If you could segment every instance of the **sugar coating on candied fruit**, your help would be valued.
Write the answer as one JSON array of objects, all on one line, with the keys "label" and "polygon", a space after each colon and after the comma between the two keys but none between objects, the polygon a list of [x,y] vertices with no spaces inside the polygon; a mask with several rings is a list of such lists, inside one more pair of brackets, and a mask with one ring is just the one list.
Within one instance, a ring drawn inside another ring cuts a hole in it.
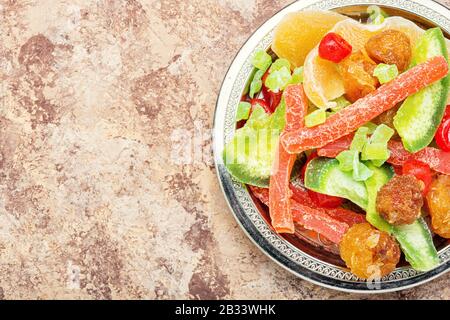
[{"label": "sugar coating on candied fruit", "polygon": [[382,32],[370,38],[366,44],[365,48],[369,56],[378,63],[395,64],[400,72],[402,72],[406,70],[411,60],[412,52],[410,40],[407,35],[400,31],[390,29]]},{"label": "sugar coating on candied fruit", "polygon": [[423,199],[422,192],[424,188],[423,182],[410,175],[397,175],[381,188],[377,196],[377,202],[376,204],[378,213],[388,222],[396,226],[413,223],[421,214],[421,209],[423,205]]},{"label": "sugar coating on candied fruit", "polygon": [[439,175],[433,182],[430,190],[427,196],[427,201],[431,217],[432,223],[432,227],[435,233],[439,235],[444,238],[450,238],[450,176],[444,175]]},{"label": "sugar coating on candied fruit", "polygon": [[398,244],[391,236],[384,232],[377,230],[368,223],[356,224],[349,229],[345,234],[340,244],[340,255],[352,273],[363,279],[375,279],[380,278],[392,272],[398,263],[400,258],[400,249]]}]

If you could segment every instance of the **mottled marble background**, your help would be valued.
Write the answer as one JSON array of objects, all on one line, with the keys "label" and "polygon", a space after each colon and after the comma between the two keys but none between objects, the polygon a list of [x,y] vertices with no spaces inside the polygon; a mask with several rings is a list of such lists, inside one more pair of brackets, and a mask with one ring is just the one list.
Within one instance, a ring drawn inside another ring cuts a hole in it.
[{"label": "mottled marble background", "polygon": [[173,150],[174,139],[192,136],[207,148],[214,107],[222,79],[235,54],[248,36],[264,21],[291,1],[287,0],[162,0],[0,0],[0,299],[27,298],[52,299],[56,298],[87,299],[134,298],[162,299],[171,298],[214,299],[218,298],[279,299],[342,298],[385,298],[402,299],[425,298],[450,299],[450,274],[421,287],[403,292],[378,296],[349,295],[325,289],[300,280],[276,265],[255,248],[236,224],[221,193],[209,155],[193,155],[192,162],[176,158],[177,150]]}]

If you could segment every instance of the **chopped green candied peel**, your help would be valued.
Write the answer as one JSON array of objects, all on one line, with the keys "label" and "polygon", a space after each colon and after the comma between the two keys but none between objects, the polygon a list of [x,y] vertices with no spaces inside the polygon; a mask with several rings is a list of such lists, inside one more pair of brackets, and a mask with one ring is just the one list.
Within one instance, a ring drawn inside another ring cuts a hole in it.
[{"label": "chopped green candied peel", "polygon": [[368,134],[373,134],[378,126],[374,123],[373,122],[370,122],[366,123],[363,127],[369,128],[368,129]]},{"label": "chopped green candied peel", "polygon": [[[432,141],[441,122],[447,103],[450,85],[450,74],[446,77],[424,88],[417,93],[408,97],[399,108],[393,120],[393,124],[398,133],[401,138],[404,148],[411,153],[415,153],[427,147]],[[437,27],[428,30],[418,38],[413,48],[410,68],[424,62],[433,57],[442,56],[448,61],[447,41],[441,29]]]},{"label": "chopped green candied peel", "polygon": [[298,84],[303,83],[304,79],[304,69],[303,67],[299,67],[295,69],[294,70],[292,74],[292,78],[290,84]]},{"label": "chopped green candied peel", "polygon": [[[390,155],[387,144],[394,134],[394,130],[384,124],[377,126],[370,122],[356,130],[355,134],[349,149],[340,153],[336,158],[338,160],[340,169],[345,172],[352,172],[353,179],[357,181],[365,181],[373,175],[373,171],[369,168],[370,162],[364,162],[370,160],[373,166],[380,167],[386,162]],[[367,135],[372,134],[370,138]]]},{"label": "chopped green candied peel", "polygon": [[255,75],[258,70],[259,69],[253,68],[252,72],[251,73],[249,79],[252,81],[247,81],[247,82],[244,88],[242,95],[243,96],[247,95],[249,92],[251,84]]},{"label": "chopped green candied peel", "polygon": [[285,109],[286,107],[285,99],[283,95],[280,101],[280,102],[276,108],[276,109],[281,108]]},{"label": "chopped green candied peel", "polygon": [[394,129],[393,129],[388,126],[384,124],[380,124],[375,130],[372,135],[370,139],[370,143],[383,143],[387,144],[393,136],[395,133]]},{"label": "chopped green candied peel", "polygon": [[248,89],[249,96],[254,99],[255,94],[261,91],[263,85],[262,78],[266,72],[272,64],[272,58],[266,51],[260,50],[254,54],[252,61],[253,66],[256,68],[251,82]]},{"label": "chopped green candied peel", "polygon": [[356,181],[362,182],[367,180],[368,179],[373,175],[373,171],[368,168],[365,164],[360,161],[359,162],[359,157],[355,157],[353,165],[353,179]]},{"label": "chopped green candied peel", "polygon": [[249,117],[251,108],[251,104],[247,102],[240,102],[237,109],[236,116],[236,122],[243,120],[247,120]]},{"label": "chopped green candied peel", "polygon": [[374,5],[372,5],[368,7],[367,12],[369,15],[369,22],[372,24],[382,24],[384,21],[388,16],[389,15],[378,6]]},{"label": "chopped green candied peel", "polygon": [[309,128],[312,127],[319,125],[325,122],[326,120],[326,110],[324,109],[318,109],[309,114],[305,117],[305,126]]},{"label": "chopped green candied peel", "polygon": [[334,111],[339,111],[351,105],[351,102],[347,100],[344,96],[342,96],[334,100],[335,104],[336,102],[336,106],[331,109]]},{"label": "chopped green candied peel", "polygon": [[371,162],[374,166],[379,168],[383,166],[386,162],[389,157],[387,159],[383,160],[371,160]]},{"label": "chopped green candied peel", "polygon": [[258,69],[263,71],[264,74],[267,70],[268,70],[272,63],[272,58],[267,52],[263,50],[258,50],[254,55],[252,61],[253,66]]},{"label": "chopped green candied peel", "polygon": [[249,119],[244,127],[255,129],[259,129],[269,125],[267,123],[269,118],[267,114],[264,109],[260,105],[256,105],[256,106],[253,110]]},{"label": "chopped green candied peel", "polygon": [[262,78],[265,72],[261,70],[257,70],[250,85],[250,89],[249,94],[250,98],[254,99],[255,94],[260,92],[262,88],[263,82],[262,83]]},{"label": "chopped green candied peel", "polygon": [[372,160],[372,163],[377,167],[381,166],[388,160],[390,156],[390,152],[388,148],[388,143],[390,139],[391,139],[395,132],[392,128],[384,124],[382,124],[377,127],[368,141],[364,147],[361,155],[363,160]]},{"label": "chopped green candied peel", "polygon": [[354,180],[357,181],[364,181],[371,177],[373,173],[365,164],[361,162],[359,156],[359,152],[355,150],[348,150],[340,153],[336,158],[339,162],[339,167],[341,171],[346,172],[351,172]]},{"label": "chopped green candied peel", "polygon": [[383,84],[387,83],[391,81],[397,77],[399,73],[397,66],[395,65],[380,64],[374,69],[373,76],[377,77],[380,83]]},{"label": "chopped green candied peel", "polygon": [[389,158],[390,154],[385,143],[369,143],[367,144],[366,144],[361,154],[361,159],[365,161],[368,160],[383,160],[385,161]]},{"label": "chopped green candied peel", "polygon": [[370,178],[373,173],[365,164],[360,161],[359,151],[355,150],[347,150],[340,153],[336,158],[338,161],[340,170],[344,172],[351,172],[354,180],[359,182],[364,181]]},{"label": "chopped green candied peel", "polygon": [[358,152],[353,150],[348,150],[341,152],[336,158],[339,162],[339,169],[345,172],[351,172],[353,169],[353,162],[356,156],[357,158],[358,156]]},{"label": "chopped green candied peel", "polygon": [[368,140],[368,137],[367,137],[369,129],[366,127],[360,127],[355,134],[350,147],[350,150],[361,152],[363,149]]},{"label": "chopped green candied peel", "polygon": [[287,87],[286,86],[290,84],[292,78],[290,70],[285,65],[278,70],[274,71],[268,75],[268,76],[265,82],[266,87],[275,93],[280,92],[278,91],[283,90]]},{"label": "chopped green candied peel", "polygon": [[289,61],[285,59],[279,58],[281,59],[278,59],[270,66],[269,73],[271,73],[278,70],[283,69],[281,68],[286,67],[289,71],[291,68],[291,66]]},{"label": "chopped green candied peel", "polygon": [[336,105],[332,107],[327,111],[327,115],[329,116],[331,116],[334,114],[351,105],[351,102],[350,102],[343,96],[340,97],[334,100],[335,104]]}]

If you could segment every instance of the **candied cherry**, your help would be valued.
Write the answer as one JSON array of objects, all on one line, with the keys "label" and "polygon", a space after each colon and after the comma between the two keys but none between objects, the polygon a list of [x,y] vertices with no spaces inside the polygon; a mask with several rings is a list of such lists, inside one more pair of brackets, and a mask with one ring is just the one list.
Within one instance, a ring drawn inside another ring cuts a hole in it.
[{"label": "candied cherry", "polygon": [[450,152],[450,106],[447,106],[447,108],[443,119],[439,127],[435,136],[436,143],[441,150],[448,152]]},{"label": "candied cherry", "polygon": [[409,175],[413,176],[424,183],[424,188],[422,194],[425,196],[428,192],[430,188],[432,181],[432,177],[433,175],[431,169],[428,164],[417,160],[409,160],[404,163],[402,170],[402,175]]},{"label": "candied cherry", "polygon": [[352,51],[352,46],[342,37],[339,34],[331,32],[326,35],[321,41],[319,45],[319,56],[323,59],[338,63],[350,55]]}]

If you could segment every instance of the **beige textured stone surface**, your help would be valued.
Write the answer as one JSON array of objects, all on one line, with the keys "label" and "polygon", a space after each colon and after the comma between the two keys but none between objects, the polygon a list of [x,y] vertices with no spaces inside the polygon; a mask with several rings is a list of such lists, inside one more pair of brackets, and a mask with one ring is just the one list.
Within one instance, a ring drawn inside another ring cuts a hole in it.
[{"label": "beige textured stone surface", "polygon": [[234,221],[218,186],[213,166],[197,155],[194,165],[171,160],[171,133],[176,129],[185,129],[185,134],[193,134],[197,127],[211,128],[214,105],[223,76],[237,51],[248,36],[264,21],[291,1],[275,0],[161,0],[0,0],[0,299],[27,298],[80,298],[84,299],[135,298],[163,299],[168,298],[334,299],[385,298],[403,299],[424,298],[450,299],[450,274],[418,288],[398,293],[378,296],[364,296],[345,294],[319,287],[298,279],[273,263],[250,242]]}]

